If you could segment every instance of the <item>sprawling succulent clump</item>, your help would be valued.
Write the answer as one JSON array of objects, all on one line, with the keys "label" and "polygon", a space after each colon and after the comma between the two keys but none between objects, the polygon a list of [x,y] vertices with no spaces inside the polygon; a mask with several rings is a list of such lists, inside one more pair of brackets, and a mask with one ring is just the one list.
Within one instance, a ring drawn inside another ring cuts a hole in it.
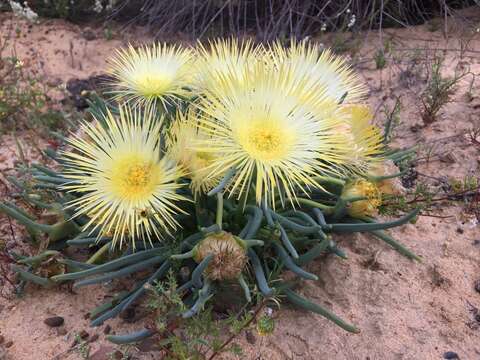
[{"label": "sprawling succulent clump", "polygon": [[[299,278],[315,281],[318,276],[305,270],[305,265],[330,253],[346,259],[348,255],[333,241],[336,233],[368,232],[379,238],[409,258],[419,260],[417,256],[382,230],[407,223],[417,215],[414,211],[397,220],[379,223],[374,219],[385,192],[390,192],[389,180],[401,174],[384,173],[382,166],[387,160],[400,161],[411,153],[389,149],[379,129],[370,123],[372,116],[367,106],[360,103],[366,90],[344,60],[313,45],[293,42],[287,51],[279,44],[267,48],[249,43],[220,40],[195,50],[161,44],[119,50],[110,61],[112,78],[109,88],[112,99],[92,98],[89,111],[96,121],[83,123],[81,134],[71,134],[60,151],[47,150],[47,154],[58,162],[59,172],[36,164],[30,169],[35,182],[33,187],[14,180],[24,199],[39,208],[55,209],[56,216],[52,224],[37,223],[31,215],[9,203],[0,203],[0,210],[25,225],[33,236],[48,235],[49,250],[34,257],[19,259],[15,269],[23,279],[45,286],[72,280],[75,287],[101,283],[140,272],[149,276],[136,279],[136,285],[91,312],[92,325],[96,326],[117,315],[138,300],[150,285],[177,269],[183,269],[176,292],[187,307],[183,317],[195,316],[224,284],[235,282],[242,288],[247,302],[263,297],[269,299],[282,294],[291,303],[322,315],[351,333],[358,330],[329,311],[294,292],[291,283],[282,279],[282,271],[288,269]],[[86,262],[75,261],[58,252],[68,247],[87,247],[93,252]],[[130,335],[110,337],[115,343],[136,341],[156,333],[151,328]],[[60,264],[61,272],[39,272],[45,262]],[[41,190],[46,188],[55,194],[46,202]]]}]

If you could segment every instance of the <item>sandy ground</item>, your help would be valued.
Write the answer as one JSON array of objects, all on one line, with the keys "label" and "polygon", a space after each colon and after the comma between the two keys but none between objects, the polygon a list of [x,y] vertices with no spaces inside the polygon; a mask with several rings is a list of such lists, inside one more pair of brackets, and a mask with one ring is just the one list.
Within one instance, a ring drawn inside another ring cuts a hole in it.
[{"label": "sandy ground", "polygon": [[[254,344],[248,343],[243,335],[238,340],[244,351],[243,359],[324,359],[347,360],[441,359],[446,351],[456,352],[460,359],[480,359],[479,323],[475,318],[476,308],[480,308],[480,294],[474,290],[474,282],[480,278],[480,228],[473,218],[465,216],[462,205],[443,205],[431,216],[421,216],[415,225],[409,224],[393,231],[393,235],[425,259],[421,264],[411,262],[375,239],[361,235],[338,238],[350,258],[346,261],[332,257],[313,265],[310,269],[320,277],[319,282],[304,282],[301,292],[310,298],[329,307],[335,312],[361,329],[358,335],[349,334],[319,316],[285,307],[273,314],[277,320],[274,334],[266,337],[256,336]],[[403,146],[421,144],[430,149],[431,159],[418,162],[417,171],[428,176],[461,178],[467,175],[479,177],[480,147],[472,143],[466,134],[469,129],[480,126],[480,83],[475,82],[472,89],[473,99],[465,97],[472,77],[465,77],[458,86],[453,102],[443,108],[437,122],[421,128],[419,93],[425,83],[415,78],[415,63],[423,64],[436,51],[446,55],[445,70],[452,75],[457,63],[476,75],[480,74],[480,34],[466,35],[460,31],[462,27],[452,23],[446,39],[440,31],[430,32],[427,25],[406,29],[383,31],[383,39],[391,39],[394,51],[387,57],[387,67],[376,71],[372,55],[378,42],[378,32],[368,36],[354,59],[357,69],[371,89],[368,101],[376,111],[376,123],[383,124],[383,106],[392,107],[396,96],[402,97],[401,123],[397,128],[396,145]],[[101,347],[110,346],[104,340],[103,327],[90,329],[85,314],[107,294],[109,290],[98,287],[73,294],[63,289],[40,290],[29,288],[23,298],[6,301],[0,298],[0,334],[3,338],[3,351],[7,359],[20,360],[82,359],[78,351],[66,352],[72,343],[74,334],[86,329],[91,335],[98,334],[100,338],[91,344],[93,353]],[[18,22],[23,34],[16,43],[18,57],[43,61],[46,75],[64,82],[73,77],[84,77],[102,72],[104,61],[114,48],[135,37],[107,41],[99,35],[92,41],[85,40],[80,28],[58,21],[49,21],[29,29],[25,23]],[[4,135],[0,140],[3,155],[0,159],[0,168],[3,174],[9,173],[15,154],[15,144],[11,136]],[[65,317],[65,331],[58,332],[47,327],[42,321],[53,314]],[[139,327],[141,323],[129,324],[117,319],[108,323],[119,332]],[[5,217],[0,217],[0,235],[8,241],[11,237],[9,225]],[[12,25],[12,19],[0,14],[0,35]],[[134,353],[138,359],[160,358],[159,353]],[[479,23],[478,12],[471,11],[467,14]],[[33,148],[28,155],[34,158],[39,152]],[[74,44],[73,58],[68,44]]]}]

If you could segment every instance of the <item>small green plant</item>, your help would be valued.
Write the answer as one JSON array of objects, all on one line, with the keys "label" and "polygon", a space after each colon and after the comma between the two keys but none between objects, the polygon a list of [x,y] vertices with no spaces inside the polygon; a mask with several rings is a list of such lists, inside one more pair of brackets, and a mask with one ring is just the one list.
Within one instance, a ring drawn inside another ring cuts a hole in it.
[{"label": "small green plant", "polygon": [[112,29],[108,26],[107,25],[104,29],[104,36],[105,40],[109,41],[113,39],[113,33]]},{"label": "small green plant", "polygon": [[386,60],[385,53],[383,49],[379,49],[375,54],[375,57],[374,57],[376,68],[377,70],[382,69],[386,66],[387,61]]},{"label": "small green plant", "polygon": [[427,85],[421,97],[423,108],[421,115],[425,125],[431,124],[437,120],[438,113],[444,105],[450,102],[455,92],[456,85],[465,74],[466,73],[456,74],[452,77],[445,77],[442,73],[443,58],[437,57],[432,64],[427,77]]},{"label": "small green plant", "polygon": [[45,81],[38,74],[38,69],[27,69],[23,61],[14,54],[6,54],[7,50],[7,46],[10,41],[15,41],[13,31],[0,40],[0,130],[24,128],[42,128],[46,127],[51,129],[61,127],[63,122],[63,116],[61,112],[54,109],[55,105],[51,96],[53,91],[58,90],[57,88],[47,85]]},{"label": "small green plant", "polygon": [[250,312],[243,308],[237,313],[231,313],[222,319],[215,321],[213,309],[209,307],[195,317],[184,318],[183,315],[187,309],[182,299],[183,292],[179,290],[174,272],[170,271],[165,281],[157,283],[150,288],[150,295],[149,308],[155,313],[153,326],[161,336],[160,345],[167,354],[165,359],[178,359],[182,360],[193,359],[203,359],[207,358],[212,359],[222,353],[229,352],[240,355],[242,349],[233,341],[249,324],[255,320],[255,316],[259,313],[259,309],[263,308],[263,304],[258,307],[256,312]]},{"label": "small green plant", "polygon": [[387,144],[391,142],[395,135],[395,129],[400,123],[401,102],[399,97],[396,97],[395,102],[391,110],[386,104],[383,109],[383,113],[385,117],[384,139],[384,143]]},{"label": "small green plant", "polygon": [[87,341],[80,336],[80,334],[75,334],[75,342],[77,343],[76,348],[77,351],[81,358],[84,359],[88,360],[90,356],[90,346]]}]

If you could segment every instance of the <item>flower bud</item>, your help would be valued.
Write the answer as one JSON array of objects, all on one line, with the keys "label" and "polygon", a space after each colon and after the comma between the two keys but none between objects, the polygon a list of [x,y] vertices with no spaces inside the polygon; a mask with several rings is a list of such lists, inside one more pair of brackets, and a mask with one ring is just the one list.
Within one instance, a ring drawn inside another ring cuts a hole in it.
[{"label": "flower bud", "polygon": [[194,260],[199,263],[210,254],[213,254],[213,258],[205,271],[206,276],[212,280],[231,280],[237,278],[243,270],[247,262],[246,248],[241,239],[227,232],[211,233],[197,245],[195,250]]},{"label": "flower bud", "polygon": [[358,197],[364,197],[367,199],[354,201],[350,203],[347,209],[347,212],[349,216],[357,218],[367,216],[376,216],[378,207],[381,205],[381,193],[375,184],[366,180],[360,179],[346,185],[342,193],[342,198],[346,200]]}]

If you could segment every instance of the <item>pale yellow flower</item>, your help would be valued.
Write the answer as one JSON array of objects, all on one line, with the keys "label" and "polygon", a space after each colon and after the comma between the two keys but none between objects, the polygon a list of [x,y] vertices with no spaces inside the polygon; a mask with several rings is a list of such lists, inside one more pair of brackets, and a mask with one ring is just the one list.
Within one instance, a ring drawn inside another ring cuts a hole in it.
[{"label": "pale yellow flower", "polygon": [[183,174],[173,161],[161,156],[159,151],[161,121],[155,118],[153,110],[133,111],[127,107],[119,107],[120,113],[118,117],[108,113],[104,120],[105,126],[101,126],[99,122],[83,123],[81,135],[73,135],[68,141],[72,149],[62,155],[65,165],[64,176],[70,180],[63,188],[81,195],[69,203],[69,207],[76,210],[74,216],[86,215],[91,219],[85,226],[85,231],[99,230],[99,234],[112,234],[113,244],[122,243],[128,235],[133,240],[139,239],[150,241],[155,238],[160,239],[178,224],[172,215],[182,212],[177,203],[186,199],[175,192],[182,186],[178,181]]}]

